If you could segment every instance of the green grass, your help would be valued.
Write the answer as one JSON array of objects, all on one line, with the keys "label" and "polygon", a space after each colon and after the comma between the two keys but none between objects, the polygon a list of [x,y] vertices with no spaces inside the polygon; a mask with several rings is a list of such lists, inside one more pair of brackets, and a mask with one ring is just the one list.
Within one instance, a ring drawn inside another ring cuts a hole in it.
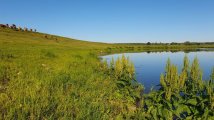
[{"label": "green grass", "polygon": [[56,36],[57,39],[49,39],[45,38],[45,34],[28,32],[16,31],[9,29],[1,29],[0,32],[0,114],[0,119],[80,119],[106,119],[114,117],[125,113],[121,111],[127,111],[126,107],[135,105],[132,103],[123,104],[123,99],[116,97],[121,94],[114,80],[109,77],[102,69],[102,64],[97,55],[97,51],[99,52],[110,45],[102,43],[95,43],[77,40]]},{"label": "green grass", "polygon": [[[112,67],[109,68],[106,63],[102,63],[98,57],[98,55],[116,52],[122,52],[127,51],[132,52],[141,51],[172,50],[195,49],[202,47],[209,48],[213,48],[213,45],[203,46],[162,46],[154,45],[150,46],[142,45],[132,45],[110,44],[84,41],[40,33],[17,31],[9,29],[4,29],[0,28],[0,119],[112,119],[141,119],[145,118],[150,119],[162,118],[166,117],[159,111],[163,110],[166,114],[164,115],[172,114],[172,108],[167,107],[163,107],[163,103],[169,105],[173,104],[167,100],[174,98],[173,94],[165,100],[165,99],[159,95],[170,91],[161,90],[151,93],[143,97],[139,95],[143,87],[132,81],[134,79],[133,72],[133,66],[125,57],[112,63]],[[141,103],[141,107],[140,104],[136,106],[136,101]],[[178,98],[184,101],[188,99]],[[190,110],[199,110],[195,108]],[[184,103],[176,103],[180,105]],[[205,109],[211,108],[210,106]],[[165,87],[164,89],[170,89]]]}]

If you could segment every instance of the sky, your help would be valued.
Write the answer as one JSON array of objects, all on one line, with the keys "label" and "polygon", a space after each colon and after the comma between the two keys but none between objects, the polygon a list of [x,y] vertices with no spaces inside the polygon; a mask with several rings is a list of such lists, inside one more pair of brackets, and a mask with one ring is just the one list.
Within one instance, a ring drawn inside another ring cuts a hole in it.
[{"label": "sky", "polygon": [[40,32],[48,33],[82,40],[111,43],[134,43],[157,42],[182,42],[186,41],[199,42],[214,42],[214,0],[1,0],[0,4],[0,23],[7,24],[15,24],[19,26],[31,28],[35,28]]}]

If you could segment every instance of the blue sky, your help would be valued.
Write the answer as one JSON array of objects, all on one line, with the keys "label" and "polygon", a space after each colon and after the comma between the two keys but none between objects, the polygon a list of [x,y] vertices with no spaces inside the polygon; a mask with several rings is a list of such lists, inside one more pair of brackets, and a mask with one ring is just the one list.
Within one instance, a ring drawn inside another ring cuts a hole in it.
[{"label": "blue sky", "polygon": [[214,0],[1,0],[0,4],[0,23],[6,23],[35,28],[39,31],[42,32],[64,36],[74,38],[91,41],[114,43],[117,42],[167,42],[200,41],[202,42],[207,41],[214,42]]}]

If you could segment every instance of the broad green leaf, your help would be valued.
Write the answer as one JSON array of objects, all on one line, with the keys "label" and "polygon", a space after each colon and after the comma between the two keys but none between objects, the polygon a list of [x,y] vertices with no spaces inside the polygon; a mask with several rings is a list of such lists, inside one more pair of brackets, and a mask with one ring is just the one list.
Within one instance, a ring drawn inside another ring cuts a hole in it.
[{"label": "broad green leaf", "polygon": [[188,100],[187,100],[186,104],[190,104],[195,106],[196,104],[197,106],[197,100],[195,99],[190,99]]}]

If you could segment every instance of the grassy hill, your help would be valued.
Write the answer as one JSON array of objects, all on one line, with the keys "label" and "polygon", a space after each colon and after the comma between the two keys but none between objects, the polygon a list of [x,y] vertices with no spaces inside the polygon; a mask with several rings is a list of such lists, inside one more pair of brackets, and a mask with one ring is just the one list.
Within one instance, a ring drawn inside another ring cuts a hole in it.
[{"label": "grassy hill", "polygon": [[[188,60],[186,59],[185,71],[181,75],[176,72],[177,68],[169,63],[167,69],[166,74],[172,74],[173,79],[170,79],[163,74],[161,78],[162,89],[158,91],[153,91],[147,95],[141,96],[143,87],[134,81],[134,66],[124,57],[118,60],[112,62],[109,68],[106,62],[101,62],[98,56],[102,51],[110,53],[114,52],[156,50],[171,50],[196,49],[202,47],[209,48],[213,48],[213,45],[196,45],[192,46],[182,45],[154,45],[110,44],[82,41],[58,36],[32,32],[16,31],[11,29],[7,29],[0,28],[0,119],[94,119],[155,119],[159,118],[164,119],[180,119],[187,118],[191,119],[200,118],[204,119],[213,118],[214,100],[212,88],[214,88],[214,69],[212,76],[213,81],[208,84],[204,84],[197,78],[201,78],[199,73],[200,69],[196,60],[191,69],[192,78],[198,79],[194,81],[188,78],[190,81],[185,84],[186,71],[190,73]],[[188,94],[182,93],[187,96],[180,96],[179,91],[187,91]],[[181,85],[178,79],[183,81]],[[194,87],[194,91],[188,87]],[[174,77],[177,81],[174,83]]]},{"label": "grassy hill", "polygon": [[100,61],[98,54],[112,48],[117,49],[115,44],[109,44],[94,42],[90,42],[78,40],[52,35],[35,32],[18,31],[7,28],[0,28],[0,119],[96,119],[107,119],[111,118],[120,119],[124,117],[130,118],[129,117],[134,116],[137,108],[135,104],[135,98],[122,92],[130,93],[126,90],[128,89],[123,90],[119,88],[116,81],[116,77],[110,74],[106,63]]},{"label": "grassy hill", "polygon": [[30,45],[35,46],[48,46],[61,47],[65,47],[83,49],[102,48],[107,46],[110,45],[105,43],[91,42],[85,41],[62,37],[58,36],[35,32],[17,31],[11,29],[5,28],[0,28],[0,42],[2,46],[13,45],[17,45],[26,46]]},{"label": "grassy hill", "polygon": [[[111,109],[123,109],[115,104],[120,104],[120,98],[116,103],[112,102],[114,98],[114,94],[118,94],[116,85],[105,73],[101,71],[102,66],[95,52],[91,52],[95,49],[102,49],[109,45],[108,44],[88,42],[39,33],[16,31],[9,29],[1,29],[0,30],[0,119],[66,119],[73,118],[80,119],[101,118],[107,111]],[[113,114],[109,114],[106,118],[110,118]],[[116,112],[114,111],[108,111],[109,112]]]}]

